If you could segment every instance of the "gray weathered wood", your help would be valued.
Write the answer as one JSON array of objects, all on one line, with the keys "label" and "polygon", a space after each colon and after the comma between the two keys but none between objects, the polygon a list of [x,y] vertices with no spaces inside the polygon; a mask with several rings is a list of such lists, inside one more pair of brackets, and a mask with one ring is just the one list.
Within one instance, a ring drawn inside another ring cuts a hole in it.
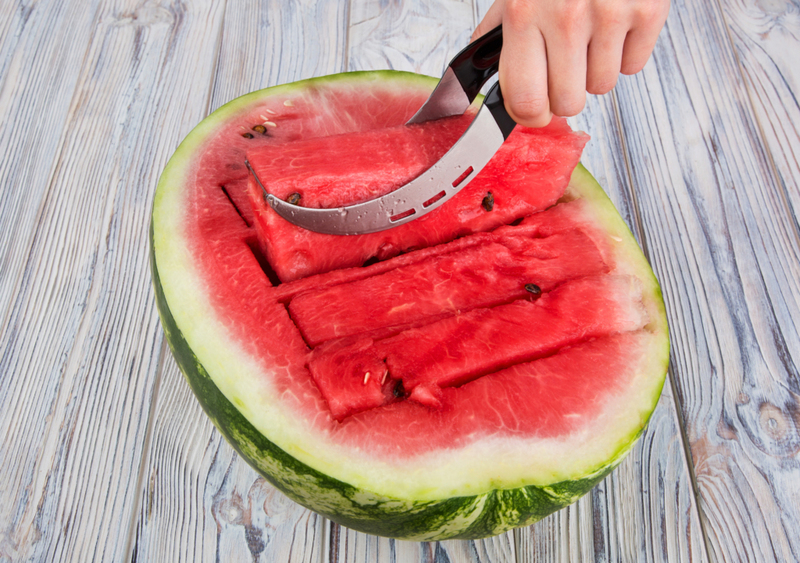
[{"label": "gray weathered wood", "polygon": [[0,184],[2,191],[0,202],[0,327],[9,322],[14,292],[19,291],[37,227],[37,217],[47,195],[64,128],[69,124],[68,113],[83,58],[89,46],[92,27],[97,7],[95,2],[81,10],[71,10],[60,2],[42,1],[30,6],[22,2],[5,2],[0,5],[0,152]]},{"label": "gray weathered wood", "polygon": [[654,64],[617,88],[626,144],[650,256],[665,293],[673,341],[672,368],[694,468],[709,555],[714,560],[790,561],[798,559],[800,540],[798,517],[800,468],[796,462],[798,426],[790,421],[797,411],[797,360],[800,349],[797,329],[799,252],[797,233],[765,151],[717,4],[677,1],[654,55]]},{"label": "gray weathered wood", "polygon": [[449,61],[468,42],[475,24],[472,3],[458,0],[438,0],[425,2],[385,2],[375,1],[353,2],[350,13],[349,70],[369,70],[390,69],[410,71],[440,77]]},{"label": "gray weathered wood", "polygon": [[329,532],[330,542],[329,551],[325,559],[326,563],[439,563],[447,562],[454,563],[509,563],[518,560],[513,534],[509,533],[478,541],[451,540],[438,542],[413,542],[381,538],[357,532],[329,523]]},{"label": "gray weathered wood", "polygon": [[324,518],[300,507],[269,484],[242,461],[208,419],[172,359],[168,358],[161,373],[158,397],[153,413],[152,436],[141,481],[141,503],[130,558],[137,561],[251,561],[321,562],[324,551]]},{"label": "gray weathered wood", "polygon": [[308,0],[294,0],[290,2],[272,0],[258,3],[254,2],[240,3],[228,6],[218,61],[218,68],[213,87],[212,110],[241,95],[266,87],[347,70],[346,65],[347,25],[347,2],[316,2]]},{"label": "gray weathered wood", "polygon": [[[164,146],[174,146],[183,126],[179,123],[168,124],[163,117],[173,101],[163,99],[165,90],[181,94],[185,107],[203,107],[208,95],[208,84],[190,79],[212,70],[202,49],[202,38],[217,31],[221,13],[212,5],[198,4],[181,13],[153,4],[108,2],[97,11],[91,31],[81,27],[62,30],[52,47],[66,49],[77,31],[90,47],[75,60],[56,58],[51,70],[68,61],[80,67],[74,93],[60,93],[68,98],[67,124],[57,143],[58,156],[40,166],[51,171],[47,196],[38,210],[28,264],[22,273],[3,335],[3,381],[0,423],[4,435],[0,480],[3,484],[3,554],[14,560],[55,561],[122,560],[137,493],[129,486],[137,480],[161,338],[148,275],[148,213]],[[170,55],[188,41],[199,54],[194,62],[176,61]],[[40,30],[38,40],[48,44],[50,35]],[[46,113],[48,98],[44,94],[39,108]],[[35,66],[28,72],[43,72]]]},{"label": "gray weathered wood", "polygon": [[800,8],[796,1],[721,0],[722,6],[740,67],[743,72],[753,107],[782,186],[786,190],[797,223],[800,216],[800,102],[797,94],[800,89],[800,65],[797,54],[800,50]]}]

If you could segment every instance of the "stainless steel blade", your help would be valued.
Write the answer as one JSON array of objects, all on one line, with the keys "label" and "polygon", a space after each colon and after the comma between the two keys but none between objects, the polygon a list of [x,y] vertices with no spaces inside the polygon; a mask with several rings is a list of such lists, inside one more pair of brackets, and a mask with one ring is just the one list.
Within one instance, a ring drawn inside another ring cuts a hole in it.
[{"label": "stainless steel blade", "polygon": [[468,129],[455,145],[432,167],[412,181],[382,197],[350,206],[323,209],[302,207],[285,202],[267,191],[247,161],[247,165],[264,194],[265,199],[274,210],[286,220],[307,230],[336,235],[352,235],[372,233],[400,225],[423,216],[443,204],[479,173],[504,142],[504,135],[488,107],[484,104]]},{"label": "stainless steel blade", "polygon": [[407,121],[406,125],[417,124],[450,116],[463,114],[469,106],[471,102],[457,78],[452,68],[448,67],[441,79],[429,97],[412,118]]}]

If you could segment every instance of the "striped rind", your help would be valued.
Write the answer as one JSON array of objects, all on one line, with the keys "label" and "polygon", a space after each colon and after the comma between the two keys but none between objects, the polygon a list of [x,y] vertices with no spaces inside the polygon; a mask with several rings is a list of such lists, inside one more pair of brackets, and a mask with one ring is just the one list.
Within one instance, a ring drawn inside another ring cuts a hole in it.
[{"label": "striped rind", "polygon": [[[170,212],[157,214],[162,198],[183,181],[187,165],[205,138],[251,103],[264,97],[342,81],[359,82],[366,88],[371,80],[401,80],[430,87],[432,79],[404,73],[380,72],[337,75],[269,89],[240,98],[221,108],[197,127],[181,145],[162,176],[156,196],[151,231],[151,262],[154,288],[163,325],[174,356],[207,414],[238,452],[260,473],[293,500],[351,528],[384,536],[418,540],[485,537],[531,523],[574,501],[594,486],[623,459],[641,432],[659,397],[668,355],[665,318],[659,286],[627,227],[600,187],[581,165],[575,170],[570,190],[573,196],[591,200],[593,212],[610,235],[623,241],[618,251],[633,274],[644,281],[654,333],[664,335],[655,341],[645,376],[651,379],[640,398],[640,420],[606,450],[602,460],[566,471],[570,478],[565,480],[539,478],[535,484],[503,482],[480,491],[464,490],[464,494],[418,494],[399,491],[395,496],[385,487],[370,487],[368,480],[350,478],[345,469],[335,477],[329,467],[312,467],[313,461],[287,452],[291,439],[265,431],[264,421],[252,422],[238,407],[242,398],[223,390],[217,365],[207,363],[215,351],[191,346],[185,336],[186,329],[196,330],[185,321],[178,323],[171,308],[187,306],[177,299],[174,287],[168,297],[161,277],[166,271],[171,277],[180,276],[170,259],[160,259],[164,246],[174,243],[158,231],[166,220],[181,220],[171,204],[164,204]],[[284,439],[283,448],[275,442]]]}]

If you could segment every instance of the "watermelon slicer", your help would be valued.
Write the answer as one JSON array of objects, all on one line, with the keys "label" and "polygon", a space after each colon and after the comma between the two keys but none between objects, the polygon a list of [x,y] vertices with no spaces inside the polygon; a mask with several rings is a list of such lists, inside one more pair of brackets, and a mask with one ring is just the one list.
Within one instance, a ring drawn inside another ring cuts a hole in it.
[{"label": "watermelon slicer", "polygon": [[[516,125],[505,109],[499,81],[489,90],[477,115],[464,134],[440,160],[417,178],[384,196],[353,205],[334,208],[308,208],[289,203],[268,192],[247,160],[246,164],[262,191],[267,202],[284,219],[307,230],[334,235],[358,235],[382,231],[411,221],[428,213],[444,203],[470,182],[491,159]],[[502,44],[502,30],[500,25],[469,45],[453,58],[443,76],[429,98],[406,124],[411,125],[463,113],[478,95],[482,86],[497,72]]]}]

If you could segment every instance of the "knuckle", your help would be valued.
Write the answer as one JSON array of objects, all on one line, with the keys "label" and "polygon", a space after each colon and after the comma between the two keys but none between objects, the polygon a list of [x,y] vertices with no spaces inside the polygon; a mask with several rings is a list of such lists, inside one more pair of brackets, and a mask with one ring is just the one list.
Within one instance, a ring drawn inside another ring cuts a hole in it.
[{"label": "knuckle", "polygon": [[660,28],[666,19],[669,11],[669,0],[651,0],[637,3],[634,19],[638,26],[649,28]]},{"label": "knuckle", "polygon": [[530,24],[534,18],[535,12],[535,6],[533,2],[529,0],[509,0],[505,3],[504,12],[503,25],[519,31],[525,30]]},{"label": "knuckle", "polygon": [[592,13],[595,23],[595,27],[606,29],[610,27],[617,27],[622,24],[622,20],[624,16],[619,7],[619,3],[608,1],[599,1],[593,5]]},{"label": "knuckle", "polygon": [[570,35],[581,28],[589,15],[588,0],[562,0],[559,4],[557,11],[558,15],[557,24],[559,31],[566,35]]}]

